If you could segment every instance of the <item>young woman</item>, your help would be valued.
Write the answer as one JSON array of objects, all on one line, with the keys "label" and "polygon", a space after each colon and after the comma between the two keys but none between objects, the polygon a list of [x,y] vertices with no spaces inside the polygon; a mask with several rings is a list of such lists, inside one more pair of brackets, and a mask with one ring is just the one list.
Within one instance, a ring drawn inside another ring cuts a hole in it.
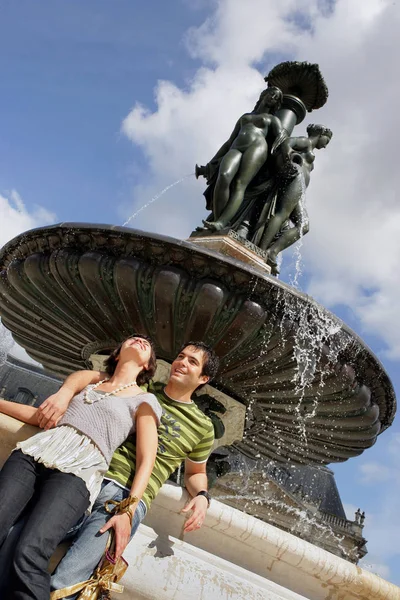
[{"label": "young woman", "polygon": [[118,346],[106,361],[106,374],[95,371],[80,371],[69,376],[54,398],[47,399],[42,410],[5,401],[0,401],[0,411],[33,424],[41,424],[54,418],[54,407],[61,404],[69,406],[55,428],[43,431],[18,444],[0,472],[0,548],[11,526],[16,522],[23,511],[28,508],[29,516],[20,537],[14,556],[8,596],[14,600],[48,600],[50,593],[50,577],[47,572],[48,562],[55,549],[67,532],[92,505],[114,451],[132,432],[136,431],[137,447],[137,467],[129,498],[116,508],[131,521],[134,512],[147,485],[155,460],[158,439],[157,430],[162,410],[155,396],[142,391],[138,386],[148,381],[155,373],[156,361],[151,342],[145,336],[133,336]]}]

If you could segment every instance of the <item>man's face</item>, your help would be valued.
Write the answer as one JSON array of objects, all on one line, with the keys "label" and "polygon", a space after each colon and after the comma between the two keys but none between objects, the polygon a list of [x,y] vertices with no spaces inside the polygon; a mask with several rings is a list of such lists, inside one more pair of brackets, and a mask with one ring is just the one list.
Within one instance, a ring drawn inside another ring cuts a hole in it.
[{"label": "man's face", "polygon": [[201,374],[203,369],[204,355],[203,351],[192,346],[186,346],[173,362],[171,368],[170,381],[188,389],[195,390],[198,386],[207,382],[209,378],[206,376]]}]

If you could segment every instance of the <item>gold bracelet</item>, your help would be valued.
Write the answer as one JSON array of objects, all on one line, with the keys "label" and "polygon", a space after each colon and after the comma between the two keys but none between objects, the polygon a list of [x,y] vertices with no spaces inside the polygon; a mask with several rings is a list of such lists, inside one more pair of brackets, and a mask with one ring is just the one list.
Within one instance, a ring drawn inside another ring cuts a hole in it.
[{"label": "gold bracelet", "polygon": [[133,515],[133,513],[130,507],[127,507],[116,513],[119,516],[125,514],[127,514],[129,518],[130,522],[131,526],[132,525]]},{"label": "gold bracelet", "polygon": [[[131,528],[132,526],[133,514],[131,508],[129,507],[123,511],[127,514],[128,514],[130,522]],[[124,514],[123,512],[122,514]]]},{"label": "gold bracelet", "polygon": [[[128,497],[119,502],[114,500],[109,500],[104,503],[104,505],[106,512],[116,514],[122,514],[125,512],[127,512],[126,509],[129,509],[131,505],[139,502],[139,498],[135,496],[128,496]],[[113,509],[108,506],[109,504],[114,505]]]}]

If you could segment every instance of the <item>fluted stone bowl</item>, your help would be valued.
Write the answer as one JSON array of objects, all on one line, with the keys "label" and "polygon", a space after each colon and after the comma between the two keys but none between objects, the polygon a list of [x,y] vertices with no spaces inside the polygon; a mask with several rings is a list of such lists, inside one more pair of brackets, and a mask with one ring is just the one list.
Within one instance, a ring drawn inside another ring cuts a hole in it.
[{"label": "fluted stone bowl", "polygon": [[51,372],[64,375],[74,370],[90,367],[90,355],[107,351],[134,331],[152,336],[159,357],[171,362],[184,342],[200,339],[212,345],[221,359],[221,368],[214,385],[248,407],[244,437],[235,446],[249,457],[310,464],[326,464],[358,455],[374,444],[379,433],[391,424],[395,411],[395,397],[391,382],[377,358],[349,328],[311,298],[246,264],[188,242],[117,226],[73,223],[64,223],[29,231],[10,241],[0,252],[0,314],[4,324],[30,356]]}]

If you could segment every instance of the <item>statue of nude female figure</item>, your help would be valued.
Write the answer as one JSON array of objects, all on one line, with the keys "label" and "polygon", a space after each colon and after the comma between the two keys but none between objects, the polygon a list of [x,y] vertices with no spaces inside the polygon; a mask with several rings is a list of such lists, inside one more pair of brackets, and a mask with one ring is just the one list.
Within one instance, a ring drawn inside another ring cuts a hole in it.
[{"label": "statue of nude female figure", "polygon": [[213,162],[221,159],[213,196],[213,211],[214,221],[203,221],[205,227],[213,231],[219,231],[226,227],[240,208],[247,187],[267,159],[268,152],[267,136],[271,131],[275,139],[282,133],[282,126],[280,120],[270,113],[278,109],[282,101],[283,94],[277,87],[268,87],[261,95],[253,111],[242,115],[238,121],[229,139],[225,142],[204,170]]},{"label": "statue of nude female figure", "polygon": [[[277,197],[275,213],[267,223],[259,244],[260,249],[267,250],[268,256],[267,262],[272,266],[273,274],[278,274],[276,260],[278,253],[291,245],[310,230],[306,208],[302,204],[304,192],[309,185],[311,172],[314,168],[315,155],[313,150],[325,148],[333,135],[331,130],[321,125],[310,124],[307,128],[308,137],[294,137],[288,138],[280,145],[277,154],[277,168],[284,169],[288,160],[297,165],[298,174],[287,183]],[[286,221],[291,221],[295,227],[284,227]]]}]

